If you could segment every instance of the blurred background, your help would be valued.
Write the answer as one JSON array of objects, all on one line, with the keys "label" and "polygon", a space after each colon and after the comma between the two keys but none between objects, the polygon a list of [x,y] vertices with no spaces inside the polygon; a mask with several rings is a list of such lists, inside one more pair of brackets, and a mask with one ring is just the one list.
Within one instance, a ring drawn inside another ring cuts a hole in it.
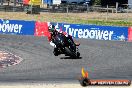
[{"label": "blurred background", "polygon": [[[11,14],[11,12],[17,12],[14,14],[17,14],[22,16],[22,14],[33,14],[31,19],[43,21],[56,21],[60,22],[62,18],[63,19],[69,20],[72,19],[76,21],[80,20],[81,19],[88,20],[86,19],[93,20],[102,20],[106,21],[113,20],[125,21],[132,22],[132,0],[108,0],[110,1],[104,0],[0,0],[0,12],[1,18],[6,16],[6,18],[9,18],[9,14]],[[16,18],[14,17],[18,15],[13,16],[15,15],[12,16],[10,16]],[[65,22],[65,20],[62,21]],[[46,19],[49,18],[48,20]]]}]

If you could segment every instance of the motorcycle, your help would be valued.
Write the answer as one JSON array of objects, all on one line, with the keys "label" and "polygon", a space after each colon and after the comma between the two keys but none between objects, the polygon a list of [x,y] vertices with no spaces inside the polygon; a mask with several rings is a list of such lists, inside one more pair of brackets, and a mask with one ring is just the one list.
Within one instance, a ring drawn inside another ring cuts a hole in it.
[{"label": "motorcycle", "polygon": [[65,56],[69,56],[75,58],[79,58],[80,56],[79,49],[78,48],[79,44],[78,46],[73,42],[75,41],[71,41],[73,40],[67,37],[63,34],[61,33],[59,33],[55,35],[53,40],[54,44],[55,42],[56,48],[55,47],[53,52],[55,56],[57,56],[61,54],[65,54]]}]

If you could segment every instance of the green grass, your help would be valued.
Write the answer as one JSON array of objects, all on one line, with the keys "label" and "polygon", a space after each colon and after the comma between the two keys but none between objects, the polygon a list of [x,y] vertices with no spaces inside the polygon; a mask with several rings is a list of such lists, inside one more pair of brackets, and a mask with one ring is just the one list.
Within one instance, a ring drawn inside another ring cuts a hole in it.
[{"label": "green grass", "polygon": [[102,25],[111,26],[132,26],[132,22],[124,21],[114,21],[110,20],[112,21],[108,21],[102,20],[103,21],[97,20],[82,20],[79,22],[77,23],[90,24]]},{"label": "green grass", "polygon": [[112,26],[132,26],[132,22],[128,21],[124,21],[114,20],[105,21],[107,20],[95,20],[91,19],[87,20],[81,19],[72,19],[68,18],[65,18],[61,19],[56,19],[52,20],[51,18],[50,22],[62,22],[63,24],[63,22],[67,23],[80,24],[92,24],[99,25]]},{"label": "green grass", "polygon": [[53,20],[56,22],[64,22],[68,23],[81,24],[92,24],[99,25],[112,26],[132,26],[132,22],[128,21],[124,21],[114,20],[105,21],[107,20],[95,20],[91,19],[87,20],[81,19],[74,19],[64,18],[60,20],[61,19]]},{"label": "green grass", "polygon": [[[120,20],[111,19],[105,20],[107,19],[99,19],[95,18],[97,19],[82,18],[78,16],[71,15],[61,14],[52,14],[48,15],[43,15],[39,17],[41,18],[40,21],[45,22],[58,22],[61,23],[59,22],[64,23],[81,24],[91,24],[98,25],[113,26],[132,26],[132,20],[129,19],[129,20],[124,19]],[[39,19],[35,19],[33,20],[37,20]]]}]

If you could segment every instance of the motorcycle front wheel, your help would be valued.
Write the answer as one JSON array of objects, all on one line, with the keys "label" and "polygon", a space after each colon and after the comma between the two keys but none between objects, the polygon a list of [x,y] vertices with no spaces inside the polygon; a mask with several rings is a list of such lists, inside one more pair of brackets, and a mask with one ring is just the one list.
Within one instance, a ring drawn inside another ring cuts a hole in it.
[{"label": "motorcycle front wheel", "polygon": [[77,56],[75,52],[71,52],[73,51],[71,50],[67,47],[65,47],[65,53],[70,56],[74,58],[77,58]]}]

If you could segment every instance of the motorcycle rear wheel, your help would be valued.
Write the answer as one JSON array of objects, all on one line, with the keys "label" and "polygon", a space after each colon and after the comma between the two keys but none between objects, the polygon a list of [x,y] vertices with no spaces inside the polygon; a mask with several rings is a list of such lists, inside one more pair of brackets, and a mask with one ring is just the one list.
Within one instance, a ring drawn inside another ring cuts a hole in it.
[{"label": "motorcycle rear wheel", "polygon": [[77,57],[76,53],[72,52],[68,47],[65,47],[65,53],[70,56],[74,58],[78,58]]}]

